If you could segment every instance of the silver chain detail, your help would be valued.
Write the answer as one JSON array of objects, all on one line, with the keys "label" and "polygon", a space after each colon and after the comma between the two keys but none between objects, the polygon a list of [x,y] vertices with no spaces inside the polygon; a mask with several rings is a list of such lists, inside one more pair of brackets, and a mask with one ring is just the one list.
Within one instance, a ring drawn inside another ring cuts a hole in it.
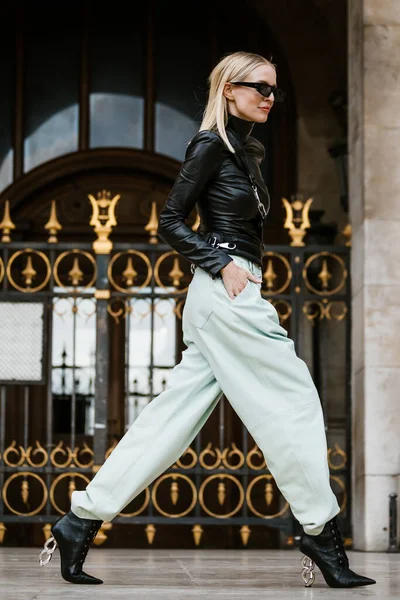
[{"label": "silver chain detail", "polygon": [[311,587],[315,580],[315,575],[313,571],[315,564],[309,557],[303,555],[301,562],[303,569],[301,574],[306,587]]},{"label": "silver chain detail", "polygon": [[[54,537],[52,535],[45,543],[44,545],[44,549],[40,552],[39,561],[40,566],[43,566],[47,564],[51,559],[54,552],[57,547],[57,543]],[[47,554],[46,559],[44,559],[41,557]],[[49,547],[50,543],[51,543],[54,542],[53,546]]]}]

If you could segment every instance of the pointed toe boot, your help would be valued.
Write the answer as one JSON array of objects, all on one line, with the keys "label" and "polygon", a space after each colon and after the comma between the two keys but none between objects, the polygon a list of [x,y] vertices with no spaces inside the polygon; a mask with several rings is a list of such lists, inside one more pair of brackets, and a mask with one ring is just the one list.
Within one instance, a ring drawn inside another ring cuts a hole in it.
[{"label": "pointed toe boot", "polygon": [[330,587],[339,588],[348,588],[375,584],[376,580],[357,574],[349,568],[349,561],[344,548],[343,542],[336,517],[335,517],[325,524],[323,531],[318,535],[314,536],[303,533],[300,543],[299,549],[304,555],[302,559],[302,577],[306,587],[312,586],[315,580],[314,568],[316,564],[320,570],[326,582]]},{"label": "pointed toe boot", "polygon": [[52,535],[46,542],[43,549],[40,554],[39,562],[42,567],[49,562],[56,548],[59,547],[61,562],[61,573],[63,578],[68,582],[80,584],[100,584],[104,582],[100,579],[89,575],[82,570],[83,565],[91,543],[94,539],[102,523],[101,520],[84,519],[76,516],[71,510],[55,522],[51,528]]}]

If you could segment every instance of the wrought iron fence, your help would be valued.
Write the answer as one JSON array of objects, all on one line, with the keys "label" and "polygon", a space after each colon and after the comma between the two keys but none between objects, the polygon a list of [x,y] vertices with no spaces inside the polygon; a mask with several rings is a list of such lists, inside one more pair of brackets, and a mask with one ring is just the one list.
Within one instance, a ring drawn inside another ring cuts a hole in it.
[{"label": "wrought iron fence", "polygon": [[[50,234],[47,242],[30,244],[10,241],[13,226],[7,205],[1,227],[3,234],[0,250],[0,309],[2,317],[0,412],[0,543],[10,522],[32,522],[41,524],[46,539],[52,522],[69,508],[71,491],[85,487],[145,405],[165,388],[169,373],[179,358],[180,323],[191,272],[187,260],[156,239],[157,219],[155,204],[147,227],[148,243],[112,244],[108,236],[117,224],[114,211],[119,198],[104,190],[95,198],[90,195],[93,211],[91,223],[97,236],[94,244],[58,242],[59,225],[54,204],[46,228]],[[298,200],[286,205],[290,245],[265,246],[262,295],[275,306],[284,325],[295,342],[298,354],[307,361],[321,397],[326,423],[332,486],[338,497],[345,534],[350,542],[350,313],[349,241],[342,245],[304,245],[309,205]],[[194,544],[200,545],[204,526],[238,526],[244,547],[248,544],[252,526],[264,525],[284,531],[287,546],[292,546],[299,528],[266,465],[263,455],[247,431],[230,409],[228,399],[222,398],[209,421],[180,459],[143,491],[113,522],[143,524],[150,545],[159,523],[192,525]],[[122,328],[123,350],[118,359],[123,361],[124,412],[119,436],[110,437],[109,424],[109,366],[116,358],[110,352],[110,329]],[[103,543],[111,524],[105,522],[95,541]]]}]

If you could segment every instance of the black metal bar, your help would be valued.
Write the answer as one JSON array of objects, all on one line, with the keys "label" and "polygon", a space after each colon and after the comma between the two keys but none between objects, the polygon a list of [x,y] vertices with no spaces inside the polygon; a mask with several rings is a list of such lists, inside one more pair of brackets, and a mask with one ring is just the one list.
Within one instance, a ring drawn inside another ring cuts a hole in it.
[{"label": "black metal bar", "polygon": [[26,384],[24,387],[24,414],[23,437],[23,446],[26,450],[28,446],[29,426],[29,388]]},{"label": "black metal bar", "polygon": [[225,396],[222,396],[222,397],[219,403],[219,437],[218,435],[219,441],[219,446],[221,449],[225,447],[224,446],[225,440],[224,442],[225,434]]},{"label": "black metal bar", "polygon": [[296,350],[299,355],[302,355],[303,342],[302,339],[302,332],[304,329],[302,321],[303,314],[302,313],[302,307],[304,303],[304,295],[303,284],[301,276],[303,265],[303,257],[295,254],[289,258],[291,267],[292,268],[293,278],[291,283],[292,311],[293,318],[291,318],[291,325],[293,332],[291,336],[294,342]]},{"label": "black metal bar", "polygon": [[[2,458],[5,447],[5,438],[6,416],[6,386],[1,386],[0,389],[0,455]],[[4,470],[2,467],[0,462],[0,490],[4,489],[3,488],[4,482]],[[4,505],[3,496],[0,492],[0,517],[3,518],[4,509]]]},{"label": "black metal bar", "polygon": [[[96,305],[96,360],[95,383],[95,430],[93,442],[94,461],[95,466],[103,464],[105,453],[107,449],[107,438],[108,434],[107,427],[108,405],[109,377],[109,343],[108,310],[107,312],[108,299],[104,297],[98,297]],[[103,291],[108,290],[108,283],[107,270],[109,259],[108,255],[97,254],[97,291]]]},{"label": "black metal bar", "polygon": [[352,349],[351,338],[352,309],[351,272],[350,251],[345,256],[348,278],[346,288],[346,297],[345,301],[347,306],[346,325],[345,352],[345,374],[346,378],[345,387],[345,405],[346,423],[345,428],[347,461],[345,475],[346,488],[348,492],[348,498],[346,510],[347,519],[346,520],[346,525],[348,533],[348,537],[353,538],[351,517],[352,513],[352,496],[351,492],[352,480],[351,476],[352,470],[352,386],[351,363]]},{"label": "black metal bar", "polygon": [[[248,453],[248,438],[249,434],[247,429],[243,424],[242,431],[242,451],[245,458]],[[245,461],[242,469],[243,471],[242,481],[243,485],[243,489],[247,489],[249,478],[249,469],[246,460]],[[243,518],[247,523],[248,513],[248,509],[247,502],[244,501],[242,511]]]},{"label": "black metal bar", "polygon": [[75,296],[73,299],[73,306],[72,311],[73,315],[72,348],[72,383],[71,404],[70,427],[71,432],[70,437],[70,445],[72,452],[75,447],[76,433],[76,363],[76,346],[77,312],[78,309],[77,304],[77,299]]},{"label": "black metal bar", "polygon": [[388,548],[386,552],[391,553],[398,553],[399,551],[397,536],[397,493],[390,493],[389,496],[389,544]]},{"label": "black metal bar", "polygon": [[[48,299],[47,324],[47,331],[46,335],[47,341],[46,351],[47,365],[47,378],[46,401],[46,450],[50,456],[52,450],[53,442],[53,383],[52,379],[53,371],[53,325],[54,299],[52,295]],[[51,468],[49,465],[46,469],[46,483],[47,489],[50,489],[51,481]],[[50,497],[48,497],[45,508],[45,512],[48,516],[51,512],[52,508]],[[49,252],[50,265],[54,265],[56,254],[52,247]],[[49,289],[53,292],[54,284],[54,270],[51,268],[51,275],[49,283]]]},{"label": "black metal bar", "polygon": [[[115,517],[112,524],[119,524],[144,525],[148,523],[153,524],[173,525],[173,526],[198,524],[210,526],[224,526],[228,525],[239,526],[243,525],[243,517],[218,518],[212,517],[201,517],[197,518],[189,517],[181,517],[177,519],[155,515],[139,517]],[[250,525],[270,527],[279,529],[289,534],[290,532],[290,524],[289,520],[281,517],[268,519],[257,517],[249,517],[245,523]],[[42,524],[54,522],[60,515],[49,516],[43,515],[28,517],[7,514],[2,517],[2,521],[6,523],[40,523]]]},{"label": "black metal bar", "polygon": [[129,417],[129,411],[131,400],[130,381],[130,360],[129,356],[131,335],[130,336],[131,318],[131,312],[132,304],[134,300],[129,298],[128,302],[129,310],[127,311],[125,325],[125,391],[124,395],[125,399],[124,412],[124,432],[126,432],[131,424]]}]

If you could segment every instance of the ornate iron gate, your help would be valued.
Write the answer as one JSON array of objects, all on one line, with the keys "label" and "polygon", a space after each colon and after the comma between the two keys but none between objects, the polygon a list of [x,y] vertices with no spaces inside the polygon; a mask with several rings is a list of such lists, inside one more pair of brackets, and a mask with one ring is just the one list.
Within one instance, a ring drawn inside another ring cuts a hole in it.
[{"label": "ornate iron gate", "polygon": [[[120,197],[103,190],[96,198],[90,196],[94,213],[90,223],[98,237],[93,244],[66,244],[58,241],[59,225],[54,204],[46,228],[50,234],[47,242],[29,244],[10,241],[13,226],[7,206],[0,227],[3,231],[0,259],[0,307],[2,318],[0,420],[0,543],[4,538],[9,523],[30,522],[41,524],[47,539],[51,523],[68,509],[71,491],[84,487],[118,442],[108,435],[110,339],[110,326],[124,329],[124,422],[126,430],[146,404],[165,388],[169,372],[179,359],[180,321],[191,272],[187,260],[157,240],[157,216],[155,203],[147,226],[148,244],[112,244],[108,237],[116,223],[114,208]],[[350,535],[349,477],[350,433],[350,324],[349,243],[338,246],[306,246],[302,241],[307,228],[309,204],[298,200],[286,203],[290,245],[265,247],[262,295],[277,307],[281,321],[295,341],[298,353],[308,364],[321,396],[327,427],[332,487],[338,496],[345,535]],[[125,508],[113,522],[143,524],[150,545],[158,524],[190,524],[195,545],[200,545],[204,527],[228,525],[238,527],[243,546],[247,546],[252,526],[264,525],[282,530],[286,546],[292,546],[300,529],[269,472],[262,454],[243,425],[239,421],[223,397],[209,421],[182,457]],[[42,377],[16,385],[17,361],[10,351],[21,345],[21,356],[29,356],[26,342],[40,319],[44,319],[43,338],[44,360]],[[104,523],[95,542],[101,544],[112,525]],[[10,323],[18,323],[18,340],[15,328],[10,331]],[[16,309],[14,321],[8,311]],[[334,366],[328,361],[335,356]]]}]

